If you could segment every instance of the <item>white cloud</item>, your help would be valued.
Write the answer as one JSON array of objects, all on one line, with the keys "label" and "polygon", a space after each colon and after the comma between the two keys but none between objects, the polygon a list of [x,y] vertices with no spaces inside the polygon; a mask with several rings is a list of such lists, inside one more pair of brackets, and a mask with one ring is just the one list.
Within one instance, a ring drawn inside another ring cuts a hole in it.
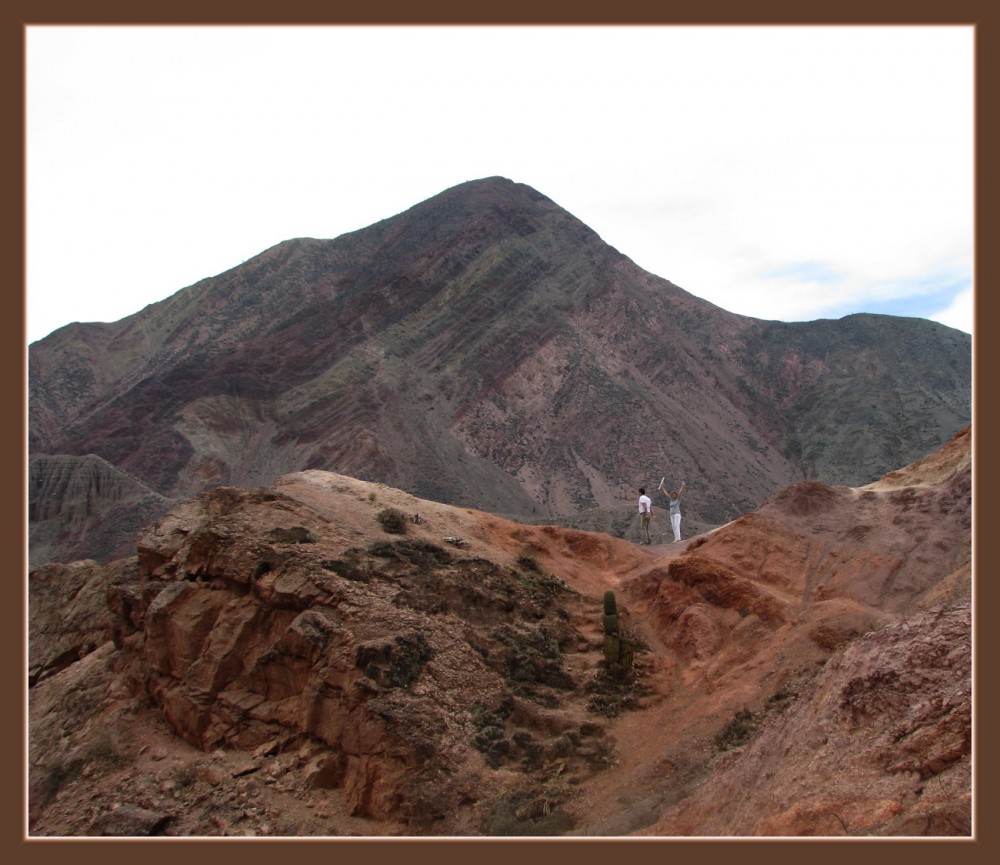
[{"label": "white cloud", "polygon": [[[972,272],[972,27],[312,27],[126,27],[28,27],[27,247],[29,339],[72,320],[116,320],[293,236],[334,237],[399,212],[459,182],[497,174],[531,185],[573,213],[639,265],[726,309],[763,318],[802,319],[853,303],[884,302],[929,274]],[[802,262],[824,270],[805,274],[789,277]]]},{"label": "white cloud", "polygon": [[969,288],[960,292],[948,306],[940,311],[927,316],[930,319],[971,334],[974,321],[974,303],[973,290]]}]

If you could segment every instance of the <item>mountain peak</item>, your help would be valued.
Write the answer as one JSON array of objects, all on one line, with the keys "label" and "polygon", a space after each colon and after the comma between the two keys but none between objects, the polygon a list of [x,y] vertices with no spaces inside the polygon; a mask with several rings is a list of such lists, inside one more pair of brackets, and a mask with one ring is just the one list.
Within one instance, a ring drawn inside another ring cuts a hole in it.
[{"label": "mountain peak", "polygon": [[795,481],[811,478],[834,484],[865,484],[935,448],[971,420],[971,342],[922,321],[887,317],[862,328],[857,321],[784,324],[730,314],[637,267],[578,219],[531,187],[497,176],[461,183],[391,218],[335,239],[289,241],[79,341],[71,328],[30,347],[30,435],[33,454],[97,454],[170,499],[220,485],[259,486],[293,470],[321,469],[384,482],[426,498],[530,519],[571,520],[586,512],[593,528],[623,532],[637,486],[654,487],[663,475],[688,481],[687,525],[705,528],[731,521]]}]

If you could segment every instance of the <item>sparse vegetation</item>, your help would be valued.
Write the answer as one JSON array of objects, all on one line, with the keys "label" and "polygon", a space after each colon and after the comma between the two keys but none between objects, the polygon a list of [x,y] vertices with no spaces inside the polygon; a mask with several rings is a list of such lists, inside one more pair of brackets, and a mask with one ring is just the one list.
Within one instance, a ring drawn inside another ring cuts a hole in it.
[{"label": "sparse vegetation", "polygon": [[370,546],[368,552],[372,555],[380,558],[391,559],[413,565],[423,569],[428,569],[447,564],[452,561],[453,557],[448,551],[441,547],[426,541],[405,539],[397,541],[378,541]]},{"label": "sparse vegetation", "polygon": [[586,690],[592,695],[588,703],[588,711],[602,716],[611,718],[619,716],[623,711],[637,709],[639,705],[634,680],[613,675],[605,668],[600,670],[591,682],[587,686]]},{"label": "sparse vegetation", "polygon": [[557,641],[543,628],[525,631],[516,630],[508,625],[502,625],[490,635],[506,648],[505,669],[506,678],[512,683],[543,684],[564,691],[573,690],[575,686],[573,680],[562,668],[562,658]]},{"label": "sparse vegetation", "polygon": [[529,554],[523,553],[517,557],[516,562],[519,568],[526,572],[533,573],[541,573],[541,568],[535,558]]},{"label": "sparse vegetation", "polygon": [[365,675],[385,687],[396,688],[405,688],[417,680],[425,664],[432,657],[432,650],[425,636],[420,633],[405,635],[397,635],[391,643],[358,645],[355,655],[356,666],[364,671]]},{"label": "sparse vegetation", "polygon": [[336,574],[345,579],[357,582],[369,582],[369,576],[360,563],[358,550],[353,549],[345,552],[340,559],[325,559],[320,562],[321,567]]},{"label": "sparse vegetation", "polygon": [[543,597],[552,597],[563,591],[569,590],[566,583],[561,579],[542,570],[535,559],[528,556],[522,556],[517,559],[517,563],[521,570],[518,574],[519,579],[528,592],[531,598],[537,600]]},{"label": "sparse vegetation", "polygon": [[128,757],[121,749],[108,730],[101,730],[85,751],[85,758],[87,762],[95,762],[109,766],[118,766],[125,765],[128,761]]},{"label": "sparse vegetation", "polygon": [[292,526],[294,527],[284,528],[280,527],[272,529],[270,533],[270,539],[276,543],[299,544],[313,544],[317,542],[318,538],[314,533],[303,526]]},{"label": "sparse vegetation", "polygon": [[385,532],[392,534],[404,534],[407,530],[407,518],[399,509],[389,507],[384,509],[378,513],[377,519]]},{"label": "sparse vegetation", "polygon": [[485,834],[492,837],[558,836],[563,835],[575,827],[571,817],[560,807],[567,797],[566,790],[562,786],[546,785],[539,788],[522,790],[506,794],[495,801],[485,822]]},{"label": "sparse vegetation", "polygon": [[473,743],[491,768],[495,769],[499,768],[501,761],[511,750],[511,742],[505,738],[504,724],[513,707],[512,696],[508,693],[499,707],[494,710],[480,704],[473,707],[472,718],[478,730],[473,738]]},{"label": "sparse vegetation", "polygon": [[715,743],[718,751],[726,751],[742,747],[750,740],[759,728],[759,721],[750,711],[745,707],[737,712],[715,737]]}]

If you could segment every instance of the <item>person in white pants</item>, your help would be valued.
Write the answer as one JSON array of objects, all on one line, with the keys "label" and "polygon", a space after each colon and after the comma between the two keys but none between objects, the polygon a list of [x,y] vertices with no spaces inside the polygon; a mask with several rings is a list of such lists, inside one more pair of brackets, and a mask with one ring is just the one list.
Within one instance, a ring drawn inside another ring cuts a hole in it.
[{"label": "person in white pants", "polygon": [[660,488],[669,498],[670,520],[674,535],[674,542],[678,542],[682,540],[680,531],[681,517],[680,507],[681,495],[687,483],[683,481],[677,491],[671,491],[663,489],[662,484]]}]

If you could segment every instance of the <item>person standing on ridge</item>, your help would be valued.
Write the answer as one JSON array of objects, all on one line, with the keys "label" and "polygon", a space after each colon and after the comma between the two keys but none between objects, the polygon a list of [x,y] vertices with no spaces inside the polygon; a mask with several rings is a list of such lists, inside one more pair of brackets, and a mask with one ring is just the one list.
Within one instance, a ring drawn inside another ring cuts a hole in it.
[{"label": "person standing on ridge", "polygon": [[674,492],[664,488],[661,480],[660,490],[666,494],[670,500],[669,504],[670,520],[674,535],[674,542],[678,542],[682,540],[680,531],[681,515],[680,509],[681,495],[687,482],[682,481],[680,487]]},{"label": "person standing on ridge", "polygon": [[639,487],[640,496],[638,502],[638,506],[640,518],[641,532],[640,544],[651,544],[651,538],[649,528],[652,516],[652,500],[646,495],[644,487]]}]

